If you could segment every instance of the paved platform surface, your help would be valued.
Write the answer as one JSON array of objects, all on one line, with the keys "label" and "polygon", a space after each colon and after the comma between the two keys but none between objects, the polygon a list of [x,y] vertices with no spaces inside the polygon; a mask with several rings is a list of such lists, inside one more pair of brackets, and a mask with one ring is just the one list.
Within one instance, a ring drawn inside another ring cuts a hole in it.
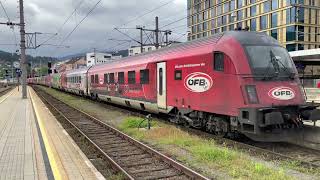
[{"label": "paved platform surface", "polygon": [[44,104],[30,87],[30,96],[34,105],[36,115],[38,119],[39,124],[47,151],[51,166],[56,179],[73,179],[77,180],[84,179],[105,179],[94,167],[89,160],[83,153],[76,144],[59,123],[46,107]]},{"label": "paved platform surface", "polygon": [[38,179],[38,172],[36,166],[37,162],[36,161],[35,149],[33,145],[34,137],[31,126],[31,123],[34,119],[30,102],[28,99],[22,100],[17,88],[7,94],[0,97],[0,179]]},{"label": "paved platform surface", "polygon": [[104,179],[102,175],[95,169],[91,163],[57,121],[33,91],[31,88],[28,88],[28,99],[21,99],[21,92],[16,88],[0,98],[0,180],[4,179],[8,180],[12,179],[17,180],[22,179],[26,180],[67,179]]}]

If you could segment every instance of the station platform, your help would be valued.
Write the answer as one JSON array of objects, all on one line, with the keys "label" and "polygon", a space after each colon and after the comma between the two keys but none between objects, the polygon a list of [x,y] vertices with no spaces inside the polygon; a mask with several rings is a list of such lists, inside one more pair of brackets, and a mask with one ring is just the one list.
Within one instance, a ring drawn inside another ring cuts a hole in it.
[{"label": "station platform", "polygon": [[17,88],[0,97],[0,179],[10,180],[11,179],[17,180],[22,179],[26,180],[65,179],[105,179],[95,168],[59,123],[42,102],[32,89],[28,87],[28,99],[22,99],[20,93]]}]

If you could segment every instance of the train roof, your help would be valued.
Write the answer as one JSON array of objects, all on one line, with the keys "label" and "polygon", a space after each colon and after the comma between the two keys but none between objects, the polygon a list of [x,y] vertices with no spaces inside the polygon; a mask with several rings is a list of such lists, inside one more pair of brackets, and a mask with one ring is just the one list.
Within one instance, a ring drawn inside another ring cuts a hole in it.
[{"label": "train roof", "polygon": [[226,32],[219,33],[209,37],[183,43],[174,45],[170,47],[166,47],[153,51],[148,52],[133,56],[122,58],[116,61],[110,62],[103,64],[93,66],[89,71],[97,71],[101,70],[119,68],[129,66],[135,66],[163,60],[167,60],[174,59],[180,57],[188,57],[197,55],[202,54],[210,53],[213,51],[214,45],[218,43],[221,39],[230,37],[235,39],[242,45],[279,45],[278,41],[264,33],[255,32],[239,31],[228,31]]},{"label": "train roof", "polygon": [[76,69],[68,71],[66,73],[67,76],[74,75],[83,74],[87,72],[89,68],[87,67],[83,67],[85,68]]}]

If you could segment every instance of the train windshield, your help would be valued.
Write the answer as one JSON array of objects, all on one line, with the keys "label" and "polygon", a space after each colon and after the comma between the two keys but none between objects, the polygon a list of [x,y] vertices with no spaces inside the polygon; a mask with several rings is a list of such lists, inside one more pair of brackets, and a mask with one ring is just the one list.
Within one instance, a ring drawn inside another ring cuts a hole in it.
[{"label": "train windshield", "polygon": [[246,46],[246,49],[249,56],[249,63],[251,67],[254,76],[258,78],[265,79],[263,80],[278,78],[283,78],[287,79],[288,78],[293,79],[295,72],[293,63],[287,51],[283,47],[277,46]]}]

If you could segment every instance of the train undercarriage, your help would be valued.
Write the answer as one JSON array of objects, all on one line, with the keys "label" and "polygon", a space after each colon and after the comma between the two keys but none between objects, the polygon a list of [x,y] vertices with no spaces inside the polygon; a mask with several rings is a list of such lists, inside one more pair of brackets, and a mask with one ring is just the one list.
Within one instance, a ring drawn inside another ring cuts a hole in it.
[{"label": "train undercarriage", "polygon": [[303,122],[306,120],[311,120],[313,121],[320,120],[320,111],[314,106],[284,106],[282,107],[260,108],[245,108],[239,110],[239,116],[235,117],[210,113],[191,110],[181,110],[175,109],[173,113],[175,115],[170,120],[171,122],[202,130],[217,135],[232,138],[238,137],[242,134],[253,140],[268,142],[276,142],[287,141],[291,138],[294,138],[303,128]]}]

